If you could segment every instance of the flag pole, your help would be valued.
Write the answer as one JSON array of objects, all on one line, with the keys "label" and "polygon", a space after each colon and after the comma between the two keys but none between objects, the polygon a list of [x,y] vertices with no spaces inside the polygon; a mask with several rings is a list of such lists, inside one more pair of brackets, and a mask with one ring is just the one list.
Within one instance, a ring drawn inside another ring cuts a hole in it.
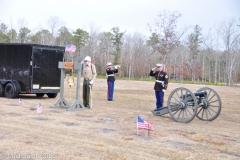
[{"label": "flag pole", "polygon": [[149,122],[148,125],[148,138],[150,135],[150,131]]},{"label": "flag pole", "polygon": [[137,136],[138,134],[138,118],[137,116],[137,121],[136,126],[137,124],[136,128],[137,126]]}]

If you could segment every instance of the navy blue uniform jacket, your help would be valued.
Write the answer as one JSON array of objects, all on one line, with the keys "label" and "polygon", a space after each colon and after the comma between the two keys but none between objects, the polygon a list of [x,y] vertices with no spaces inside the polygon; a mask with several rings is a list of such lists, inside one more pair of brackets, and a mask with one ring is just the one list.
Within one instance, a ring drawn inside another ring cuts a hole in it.
[{"label": "navy blue uniform jacket", "polygon": [[163,85],[161,83],[157,82],[155,82],[154,89],[154,90],[158,91],[162,91],[162,89],[165,89],[166,91],[168,84],[168,77],[167,73],[163,71],[159,72],[160,71],[153,72],[151,69],[150,74],[150,76],[154,76],[156,79],[156,80],[160,81],[164,81],[164,88]]},{"label": "navy blue uniform jacket", "polygon": [[[111,75],[115,73],[118,73],[118,69],[106,69],[106,71],[107,75]],[[115,81],[115,76],[108,76],[107,81]]]}]

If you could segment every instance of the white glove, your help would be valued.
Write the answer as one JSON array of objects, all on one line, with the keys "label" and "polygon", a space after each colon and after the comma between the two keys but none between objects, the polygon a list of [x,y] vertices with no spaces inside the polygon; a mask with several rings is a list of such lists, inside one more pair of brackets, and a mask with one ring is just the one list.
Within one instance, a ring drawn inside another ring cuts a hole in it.
[{"label": "white glove", "polygon": [[163,89],[162,88],[162,92],[165,92],[167,90]]},{"label": "white glove", "polygon": [[89,84],[93,84],[93,80],[92,79],[89,83]]},{"label": "white glove", "polygon": [[115,69],[119,69],[120,67],[120,65],[116,65],[115,68]]},{"label": "white glove", "polygon": [[157,68],[155,67],[151,69],[153,70],[151,71],[153,71]]}]

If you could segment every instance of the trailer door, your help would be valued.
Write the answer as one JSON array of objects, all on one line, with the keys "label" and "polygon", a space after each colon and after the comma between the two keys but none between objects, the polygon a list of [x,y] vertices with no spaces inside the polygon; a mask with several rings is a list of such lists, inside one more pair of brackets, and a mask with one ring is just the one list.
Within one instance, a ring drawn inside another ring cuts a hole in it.
[{"label": "trailer door", "polygon": [[56,49],[42,48],[33,48],[32,64],[30,64],[32,67],[32,91],[37,90],[42,93],[49,93],[53,92],[51,91],[56,89],[59,90],[60,88],[60,70],[58,67],[58,62],[63,60],[63,51],[57,51]]}]

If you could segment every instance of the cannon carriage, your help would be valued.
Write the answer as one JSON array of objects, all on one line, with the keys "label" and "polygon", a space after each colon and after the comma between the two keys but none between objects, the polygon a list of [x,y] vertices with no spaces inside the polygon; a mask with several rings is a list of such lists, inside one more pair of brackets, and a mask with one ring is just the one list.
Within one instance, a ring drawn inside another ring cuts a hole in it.
[{"label": "cannon carriage", "polygon": [[167,105],[166,107],[162,107],[160,110],[156,111],[152,111],[153,115],[157,116],[161,116],[169,113],[171,117],[174,121],[183,123],[187,123],[191,121],[195,118],[195,116],[199,119],[205,121],[211,121],[217,118],[221,111],[222,106],[220,97],[217,92],[210,88],[206,87],[197,90],[197,92],[193,93],[189,90],[187,88],[181,87],[173,90],[170,94],[168,98]]}]

